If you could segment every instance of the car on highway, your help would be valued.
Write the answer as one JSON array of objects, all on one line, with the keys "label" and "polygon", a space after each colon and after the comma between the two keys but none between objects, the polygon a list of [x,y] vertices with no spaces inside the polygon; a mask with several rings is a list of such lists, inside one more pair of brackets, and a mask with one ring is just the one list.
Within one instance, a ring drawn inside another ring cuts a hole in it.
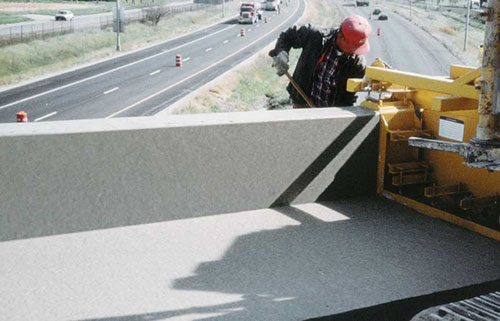
[{"label": "car on highway", "polygon": [[60,10],[55,16],[55,20],[58,21],[68,21],[72,20],[74,16],[73,12],[72,12],[68,10]]},{"label": "car on highway", "polygon": [[350,6],[357,7],[357,5],[356,0],[343,0],[343,6]]},{"label": "car on highway", "polygon": [[277,10],[280,2],[279,0],[266,0],[263,4],[264,10],[273,11]]},{"label": "car on highway", "polygon": [[359,6],[369,6],[369,0],[356,0],[356,5]]},{"label": "car on highway", "polygon": [[385,14],[381,13],[378,17],[378,20],[388,20],[388,16]]},{"label": "car on highway", "polygon": [[381,13],[381,10],[377,8],[375,9],[374,9],[372,13],[373,15],[377,15]]},{"label": "car on highway", "polygon": [[[481,6],[480,0],[471,0],[470,3],[470,8],[473,9],[479,9]],[[463,7],[465,7],[466,8],[468,3],[470,2],[467,0],[465,0],[464,3]]]},{"label": "car on highway", "polygon": [[250,23],[252,24],[257,23],[259,14],[257,12],[254,7],[246,6],[244,6],[240,8],[240,14],[238,19],[238,23],[241,24],[246,23]]}]

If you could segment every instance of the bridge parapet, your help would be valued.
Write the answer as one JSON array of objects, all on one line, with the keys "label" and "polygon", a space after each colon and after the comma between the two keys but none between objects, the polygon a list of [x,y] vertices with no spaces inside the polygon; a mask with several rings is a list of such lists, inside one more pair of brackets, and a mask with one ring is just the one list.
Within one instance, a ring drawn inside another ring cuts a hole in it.
[{"label": "bridge parapet", "polygon": [[0,186],[0,241],[156,222],[270,207],[284,204],[312,202],[374,191],[376,170],[378,113],[359,107],[335,108],[194,115],[174,115],[164,118],[126,118],[102,120],[83,120],[0,125],[0,171],[2,175]]}]

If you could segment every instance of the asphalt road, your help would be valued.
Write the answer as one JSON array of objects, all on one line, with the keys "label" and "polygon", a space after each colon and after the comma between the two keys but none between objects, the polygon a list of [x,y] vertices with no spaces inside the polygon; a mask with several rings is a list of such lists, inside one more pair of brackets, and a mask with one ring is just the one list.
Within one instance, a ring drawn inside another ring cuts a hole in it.
[{"label": "asphalt road", "polygon": [[[261,21],[256,25],[239,26],[235,20],[228,21],[145,50],[18,88],[0,93],[0,122],[14,122],[16,111],[25,110],[28,114],[30,121],[81,119],[145,116],[153,115],[244,60],[275,39],[281,31],[293,24],[304,13],[305,6],[302,0],[292,0],[288,7],[283,7],[279,15],[274,12],[265,12],[268,22]],[[372,50],[366,56],[369,64],[378,56],[396,69],[400,70],[436,76],[448,75],[449,65],[459,62],[445,47],[430,35],[396,14],[386,11],[382,5],[381,9],[390,17],[387,21],[370,20],[373,30],[370,40]],[[356,7],[344,5],[331,1],[337,5],[342,15],[359,14],[367,18],[375,7]],[[175,54],[180,54],[183,58],[183,68],[175,67]],[[245,37],[241,36],[240,28],[245,28]],[[380,36],[377,31],[380,27]]]},{"label": "asphalt road", "polygon": [[[277,38],[280,32],[295,23],[302,15],[305,9],[305,3],[301,0],[292,0],[289,5],[282,8],[280,15],[273,11],[265,11],[263,16],[268,18],[268,24],[262,20],[256,25],[239,25],[235,19],[218,24],[194,33],[136,53],[15,89],[0,93],[0,122],[13,122],[17,111],[26,110],[30,121],[102,118],[152,115],[238,64]],[[184,67],[175,67],[176,54],[182,55]],[[241,36],[242,27],[245,31],[245,36]]]},{"label": "asphalt road", "polygon": [[[449,75],[449,68],[451,64],[461,64],[458,59],[451,54],[444,46],[431,35],[413,24],[399,15],[387,9],[382,5],[357,7],[346,5],[339,5],[339,11],[345,16],[353,14],[357,14],[369,19],[369,15],[375,8],[379,8],[382,12],[388,16],[388,21],[376,20],[377,16],[372,15],[372,19],[369,21],[373,29],[370,39],[371,51],[365,55],[369,64],[379,57],[390,65],[395,69],[410,72],[433,76],[445,76]],[[378,34],[378,29],[380,29],[380,37]]]}]

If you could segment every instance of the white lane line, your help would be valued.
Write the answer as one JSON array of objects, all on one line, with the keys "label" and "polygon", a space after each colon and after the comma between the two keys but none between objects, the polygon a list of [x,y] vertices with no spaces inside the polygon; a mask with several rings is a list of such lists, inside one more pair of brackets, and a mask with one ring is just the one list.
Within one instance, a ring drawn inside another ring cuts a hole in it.
[{"label": "white lane line", "polygon": [[183,59],[183,62],[186,62],[190,60],[190,57],[186,57],[188,58]]},{"label": "white lane line", "polygon": [[151,76],[157,74],[161,72],[161,70],[157,70],[155,71],[150,73],[149,75]]},{"label": "white lane line", "polygon": [[205,36],[186,43],[178,46],[171,49],[165,50],[161,52],[148,57],[143,58],[134,62],[124,65],[90,77],[73,82],[63,86],[52,89],[48,91],[37,94],[14,102],[1,106],[0,105],[0,110],[20,103],[52,93],[82,83],[105,75],[131,66],[154,58],[167,53],[178,49],[207,38],[224,31],[235,26],[236,25],[230,25],[230,26]]},{"label": "white lane line", "polygon": [[103,94],[105,95],[115,91],[119,89],[119,87],[115,87],[111,89],[104,92]]},{"label": "white lane line", "polygon": [[222,43],[226,44],[230,41],[228,40],[226,40]]},{"label": "white lane line", "polygon": [[300,5],[295,8],[292,14],[281,23],[259,38],[220,60],[215,62],[210,65],[187,77],[157,92],[134,103],[106,117],[108,119],[120,114],[140,104],[165,92],[178,85],[183,83],[188,80],[195,77],[200,74],[229,59],[258,42],[272,33],[281,27],[290,20],[299,9]]},{"label": "white lane line", "polygon": [[57,112],[54,112],[50,113],[46,115],[41,117],[34,120],[34,122],[37,122],[41,120],[45,119],[54,115],[58,113]]},{"label": "white lane line", "polygon": [[248,32],[252,31],[251,27],[250,29],[249,27]]},{"label": "white lane line", "polygon": [[212,48],[208,48],[204,51],[208,52],[214,49]]}]

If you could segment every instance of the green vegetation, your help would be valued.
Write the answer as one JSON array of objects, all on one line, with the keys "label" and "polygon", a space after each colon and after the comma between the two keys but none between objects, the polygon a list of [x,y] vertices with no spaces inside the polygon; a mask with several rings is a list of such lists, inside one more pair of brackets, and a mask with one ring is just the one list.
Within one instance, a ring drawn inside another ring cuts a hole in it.
[{"label": "green vegetation", "polygon": [[72,34],[51,38],[44,40],[36,40],[31,42],[0,48],[0,84],[6,84],[14,82],[21,78],[20,75],[30,72],[36,72],[38,68],[49,65],[58,64],[60,65],[62,61],[72,60],[93,51],[102,49],[107,47],[111,48],[114,44],[114,38],[112,33],[99,31],[91,31],[84,33]]},{"label": "green vegetation", "polygon": [[33,19],[31,19],[13,14],[2,12],[0,12],[0,24],[7,24],[21,22],[27,21],[31,21]]},{"label": "green vegetation", "polygon": [[[43,40],[34,40],[29,42],[4,47],[0,47],[0,86],[8,85],[81,64],[112,56],[116,54],[115,48],[116,34],[109,28],[104,30],[96,30],[66,34]],[[166,17],[156,26],[138,23],[127,25],[126,32],[121,36],[122,51],[134,50],[142,46],[166,40],[197,29],[222,19],[212,8],[209,15],[205,10],[181,13]],[[236,14],[239,3],[235,2],[231,5],[227,5],[227,15]]]}]

